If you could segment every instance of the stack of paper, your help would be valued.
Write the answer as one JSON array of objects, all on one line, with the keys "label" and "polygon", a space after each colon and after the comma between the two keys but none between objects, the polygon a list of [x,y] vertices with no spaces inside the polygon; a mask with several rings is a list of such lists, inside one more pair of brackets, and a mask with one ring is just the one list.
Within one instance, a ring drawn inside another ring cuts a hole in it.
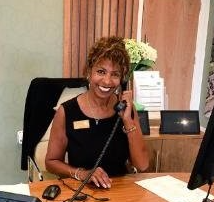
[{"label": "stack of paper", "polygon": [[164,101],[165,93],[164,82],[163,78],[160,78],[159,73],[159,71],[134,71],[134,87],[133,85],[134,91],[134,101],[144,106],[145,110],[152,111],[156,111],[163,110],[165,105]]},{"label": "stack of paper", "polygon": [[[135,182],[137,184],[156,194],[160,197],[170,202],[202,202],[205,197],[206,197],[207,193],[204,191],[200,189],[190,190],[187,188],[187,183],[186,183],[171,176],[167,175],[150,179],[147,179]],[[209,199],[214,199],[214,195],[209,195]]]}]

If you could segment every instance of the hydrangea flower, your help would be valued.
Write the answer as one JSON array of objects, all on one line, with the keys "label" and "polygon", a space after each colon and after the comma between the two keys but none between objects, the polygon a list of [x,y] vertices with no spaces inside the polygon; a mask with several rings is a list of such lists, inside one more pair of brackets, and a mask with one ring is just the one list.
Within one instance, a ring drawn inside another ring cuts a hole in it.
[{"label": "hydrangea flower", "polygon": [[157,58],[157,53],[156,49],[155,49],[148,44],[150,43],[138,42],[134,39],[124,39],[126,49],[130,57],[131,67],[132,65],[130,72],[131,74],[133,71],[140,70],[144,70],[150,68],[154,65]]}]

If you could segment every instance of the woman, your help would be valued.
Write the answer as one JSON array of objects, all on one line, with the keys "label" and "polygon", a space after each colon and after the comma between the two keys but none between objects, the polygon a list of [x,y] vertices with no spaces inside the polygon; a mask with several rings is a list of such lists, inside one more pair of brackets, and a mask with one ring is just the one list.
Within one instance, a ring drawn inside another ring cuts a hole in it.
[{"label": "woman", "polygon": [[[129,69],[129,57],[122,38],[113,36],[108,38],[103,37],[94,44],[89,53],[86,69],[86,75],[89,82],[89,89],[84,93],[62,104],[56,113],[53,121],[46,159],[46,167],[48,171],[56,174],[69,176],[79,180],[84,180],[93,167],[105,144],[114,126],[119,115],[121,120],[101,162],[91,177],[89,181],[94,183],[97,187],[110,188],[112,182],[110,177],[127,173],[126,164],[127,160],[140,171],[146,170],[148,163],[148,157],[139,122],[137,113],[134,107],[132,97],[132,91],[128,90],[121,93],[120,97],[126,104],[126,108],[118,113],[114,111],[114,106],[118,101],[118,97],[115,92],[117,92]],[[69,164],[64,162],[66,150],[68,153],[68,158]]]}]

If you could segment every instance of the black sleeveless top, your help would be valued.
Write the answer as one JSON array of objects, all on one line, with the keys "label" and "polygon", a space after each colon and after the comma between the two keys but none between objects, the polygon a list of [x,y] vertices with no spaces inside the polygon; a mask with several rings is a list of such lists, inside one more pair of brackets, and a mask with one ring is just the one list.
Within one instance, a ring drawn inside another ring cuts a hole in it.
[{"label": "black sleeveless top", "polygon": [[[112,117],[100,119],[98,124],[96,126],[95,120],[85,115],[81,110],[79,106],[77,101],[77,97],[76,97],[62,104],[64,108],[65,113],[66,125],[66,134],[68,138],[68,144],[67,148],[68,156],[68,160],[69,164],[78,167],[82,167],[86,169],[91,169],[94,165],[111,133],[118,116],[116,113]],[[129,156],[129,149],[127,136],[122,130],[122,121],[120,120],[119,124],[113,137],[99,165],[101,167],[107,172],[109,176],[122,175],[127,173],[126,162]]]}]

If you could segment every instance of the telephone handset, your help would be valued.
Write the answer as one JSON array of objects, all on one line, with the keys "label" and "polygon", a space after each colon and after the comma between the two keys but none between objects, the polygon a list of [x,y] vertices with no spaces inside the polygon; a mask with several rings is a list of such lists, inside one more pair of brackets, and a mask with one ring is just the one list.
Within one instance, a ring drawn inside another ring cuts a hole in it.
[{"label": "telephone handset", "polygon": [[[114,109],[116,112],[120,112],[120,111],[125,109],[126,107],[126,101],[119,101],[115,104]],[[121,85],[121,90],[123,91],[127,89],[127,83],[129,82],[123,82]]]},{"label": "telephone handset", "polygon": [[116,112],[120,112],[120,111],[125,109],[126,107],[126,101],[120,101],[116,103],[114,107],[114,109]]}]

